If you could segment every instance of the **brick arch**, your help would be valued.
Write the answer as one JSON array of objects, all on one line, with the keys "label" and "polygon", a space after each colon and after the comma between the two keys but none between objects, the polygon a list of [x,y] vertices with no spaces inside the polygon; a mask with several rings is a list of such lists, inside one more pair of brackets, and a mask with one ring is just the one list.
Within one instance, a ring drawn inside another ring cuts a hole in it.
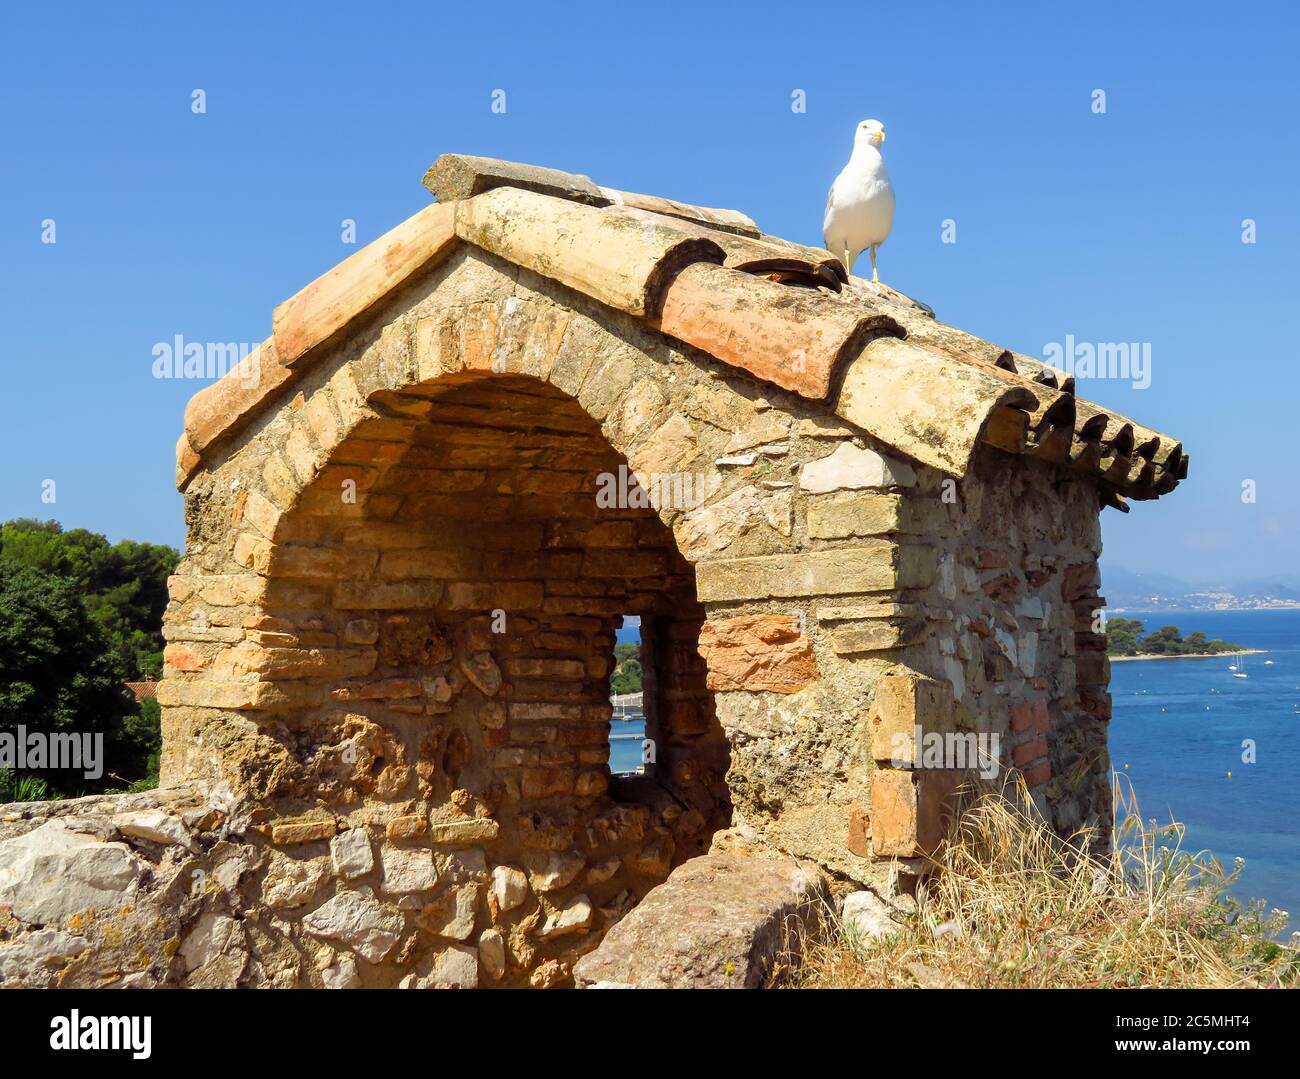
[{"label": "brick arch", "polygon": [[[389,315],[363,348],[343,349],[191,491],[191,545],[173,586],[168,619],[164,780],[230,791],[259,839],[294,862],[317,860],[359,831],[369,839],[372,867],[351,881],[398,910],[430,970],[491,927],[507,938],[507,982],[570,966],[623,912],[731,822],[727,741],[715,712],[698,641],[707,612],[696,595],[692,548],[708,542],[690,517],[723,482],[711,455],[702,457],[686,410],[706,400],[756,414],[745,394],[684,375],[663,347],[516,289],[513,295],[430,309],[419,301]],[[647,710],[657,760],[646,778],[610,776],[608,675],[615,630],[624,614],[640,615],[648,655]],[[366,976],[375,984],[393,984],[390,955]],[[453,265],[431,291],[441,299],[461,271]],[[528,898],[516,907],[510,886],[522,878]],[[476,260],[473,272],[494,282],[493,269]]]},{"label": "brick arch", "polygon": [[[677,577],[685,577],[700,530],[686,522],[680,552],[672,537],[685,516],[671,499],[714,495],[724,482],[713,460],[722,444],[718,430],[688,419],[688,412],[753,411],[750,387],[717,385],[667,348],[663,340],[581,303],[558,304],[540,280],[513,286],[492,260],[454,256],[413,302],[395,304],[352,342],[332,342],[336,361],[316,359],[311,376],[263,410],[256,429],[243,431],[186,491],[190,540],[172,589],[166,636],[176,644],[169,657],[165,707],[268,711],[318,703],[314,696],[273,684],[300,680],[257,668],[252,645],[282,643],[270,628],[250,624],[283,607],[301,617],[331,605],[331,595],[312,578],[337,572],[362,589],[367,553],[355,548],[337,552],[331,569],[321,546],[322,522],[391,521],[402,498],[417,496],[384,488],[404,471],[429,467],[429,447],[418,439],[497,410],[500,430],[529,431],[533,455],[570,436],[610,466],[616,489],[628,494],[639,475],[647,492],[663,476],[665,500],[639,512],[642,532],[657,518],[660,542],[673,549]],[[182,724],[175,724],[166,760],[172,777],[219,780],[258,795],[267,793],[269,778],[246,784],[239,775],[212,769],[221,753],[188,754]],[[479,518],[523,495],[538,501],[547,491],[467,490],[426,493],[429,500],[465,496]],[[262,382],[278,379],[273,339],[260,349]],[[521,485],[564,479],[522,460]],[[526,410],[552,407],[559,431],[544,430]],[[449,482],[465,482],[469,469],[445,469]],[[699,444],[705,428],[715,436],[713,446]],[[461,458],[473,458],[470,447],[459,447]]]}]

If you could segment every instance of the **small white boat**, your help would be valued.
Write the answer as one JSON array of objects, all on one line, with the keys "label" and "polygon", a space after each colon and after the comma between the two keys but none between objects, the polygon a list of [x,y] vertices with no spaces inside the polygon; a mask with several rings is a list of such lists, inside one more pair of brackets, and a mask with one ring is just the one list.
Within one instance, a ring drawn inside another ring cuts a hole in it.
[{"label": "small white boat", "polygon": [[1275,662],[1270,659],[1264,661],[1264,665],[1269,666],[1269,665],[1273,665],[1274,663]]},{"label": "small white boat", "polygon": [[1232,677],[1244,679],[1249,677],[1245,670],[1245,666],[1244,655],[1239,654],[1236,668],[1232,668],[1235,672]]}]

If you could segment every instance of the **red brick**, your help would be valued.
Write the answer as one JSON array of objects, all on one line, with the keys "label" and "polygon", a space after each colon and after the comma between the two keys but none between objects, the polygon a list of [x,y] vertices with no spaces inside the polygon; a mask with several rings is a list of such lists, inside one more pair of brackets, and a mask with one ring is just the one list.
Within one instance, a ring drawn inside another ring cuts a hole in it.
[{"label": "red brick", "polygon": [[1017,768],[1040,757],[1045,757],[1048,751],[1048,746],[1045,739],[1039,738],[1014,748],[1013,753],[1013,761]]},{"label": "red brick", "polygon": [[798,620],[790,616],[758,615],[707,621],[699,633],[699,650],[708,665],[708,688],[714,690],[762,690],[785,693],[796,692],[817,678],[817,668],[811,642],[801,631]]},{"label": "red brick", "polygon": [[1011,730],[1017,733],[1030,730],[1040,733],[1045,733],[1049,729],[1050,721],[1046,700],[1037,700],[1030,702],[1019,702],[1011,706]]},{"label": "red brick", "polygon": [[905,857],[933,853],[945,838],[955,790],[961,782],[961,773],[953,770],[930,770],[914,771],[879,769],[873,774],[871,800],[872,848],[877,855]]},{"label": "red brick", "polygon": [[1045,761],[1024,771],[1023,774],[1026,785],[1031,789],[1041,786],[1051,779],[1051,766],[1049,762]]}]

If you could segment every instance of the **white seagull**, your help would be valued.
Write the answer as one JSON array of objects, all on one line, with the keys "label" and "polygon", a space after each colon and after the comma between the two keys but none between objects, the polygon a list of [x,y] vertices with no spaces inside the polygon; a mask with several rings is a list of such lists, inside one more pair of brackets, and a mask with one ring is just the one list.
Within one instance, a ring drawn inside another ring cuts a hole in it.
[{"label": "white seagull", "polygon": [[834,182],[829,192],[824,220],[824,237],[827,249],[844,263],[846,272],[852,273],[853,263],[863,250],[869,250],[872,264],[872,283],[879,283],[876,267],[876,251],[890,234],[895,210],[895,196],[879,147],[885,140],[884,126],[878,121],[870,118],[857,126],[851,158]]}]

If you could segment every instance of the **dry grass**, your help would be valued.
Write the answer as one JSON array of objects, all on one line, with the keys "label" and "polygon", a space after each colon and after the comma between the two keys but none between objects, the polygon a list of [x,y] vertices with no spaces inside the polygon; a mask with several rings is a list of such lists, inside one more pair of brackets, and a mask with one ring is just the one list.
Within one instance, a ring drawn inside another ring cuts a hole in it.
[{"label": "dry grass", "polygon": [[1183,827],[1143,821],[1131,790],[1116,780],[1116,827],[1109,853],[1088,854],[1095,837],[1082,833],[1065,842],[1049,830],[1021,788],[1007,794],[983,790],[974,796],[918,899],[919,910],[898,933],[879,942],[855,942],[830,910],[823,942],[808,947],[797,975],[787,975],[786,983],[808,988],[883,987],[1259,987],[1300,985],[1300,952],[1275,942],[1286,921],[1281,912],[1265,915],[1262,902],[1242,906],[1226,894],[1241,865],[1228,874],[1209,854],[1182,850]]}]

